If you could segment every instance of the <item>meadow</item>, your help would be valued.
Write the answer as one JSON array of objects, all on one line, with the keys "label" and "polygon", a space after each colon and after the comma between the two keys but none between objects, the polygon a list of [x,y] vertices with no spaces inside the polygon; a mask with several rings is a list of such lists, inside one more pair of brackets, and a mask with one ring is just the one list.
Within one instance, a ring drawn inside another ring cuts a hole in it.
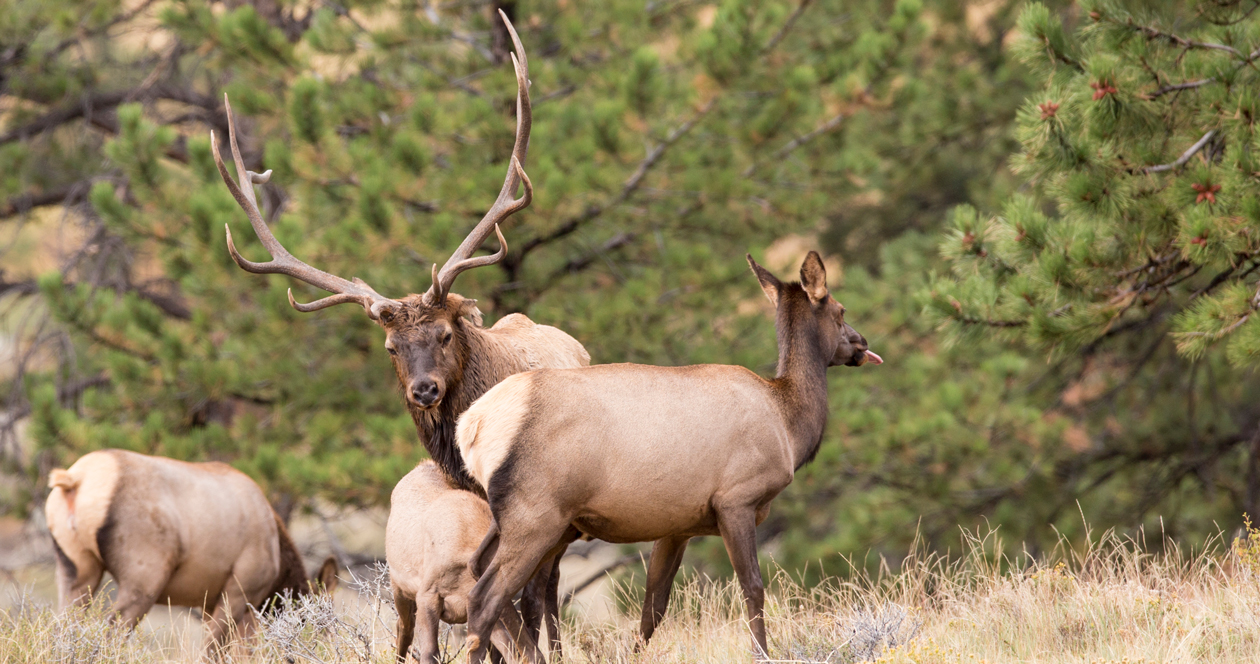
[{"label": "meadow", "polygon": [[[955,556],[913,551],[893,572],[888,564],[867,575],[807,587],[783,569],[772,574],[766,616],[773,662],[815,663],[962,664],[985,662],[1093,663],[1260,662],[1260,529],[1236,539],[1215,537],[1202,549],[1186,552],[1169,540],[1154,548],[1109,532],[1090,538],[1091,544],[1072,549],[1066,542],[1043,557],[1005,555],[999,533],[963,533]],[[648,647],[636,649],[637,615],[643,579],[627,573],[613,584],[618,606],[630,608],[608,620],[592,621],[570,610],[562,629],[566,663],[682,663],[751,661],[739,585],[692,574],[677,583],[667,618]],[[309,598],[261,619],[257,633],[222,655],[226,662],[322,663],[392,663],[393,614],[385,568],[348,576],[338,596]],[[51,662],[149,663],[197,661],[195,622],[156,630],[145,626],[130,636],[111,625],[103,603],[59,614],[50,606],[30,599],[0,613],[0,663]],[[462,629],[443,627],[447,661],[462,661]]]}]

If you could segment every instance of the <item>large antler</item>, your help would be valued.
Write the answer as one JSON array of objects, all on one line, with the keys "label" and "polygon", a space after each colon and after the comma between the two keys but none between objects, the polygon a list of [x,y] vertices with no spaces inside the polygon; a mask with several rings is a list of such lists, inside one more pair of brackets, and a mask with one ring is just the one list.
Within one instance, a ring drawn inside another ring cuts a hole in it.
[{"label": "large antler", "polygon": [[[507,246],[498,227],[506,218],[529,205],[533,194],[532,185],[523,167],[525,161],[532,121],[529,93],[528,64],[523,46],[512,24],[501,9],[500,15],[508,30],[516,51],[512,58],[518,86],[516,140],[505,181],[496,201],[439,271],[435,265],[432,285],[425,297],[428,302],[435,304],[443,300],[457,276],[466,270],[499,262],[506,256]],[[469,258],[488,237],[493,229],[498,238],[501,248],[495,255]],[[523,181],[524,193],[521,199],[513,199],[517,188]]]},{"label": "large antler", "polygon": [[289,303],[298,311],[309,312],[344,303],[360,303],[373,319],[378,319],[383,309],[398,302],[377,294],[368,284],[357,278],[350,281],[314,268],[295,258],[276,239],[263,219],[256,201],[253,185],[266,183],[270,177],[272,170],[259,174],[246,169],[238,147],[231,106],[225,94],[225,107],[228,120],[230,145],[237,173],[245,186],[240,187],[229,175],[222,159],[212,129],[211,134],[212,150],[216,165],[226,185],[240,206],[247,214],[257,236],[272,257],[270,261],[256,263],[243,258],[235,248],[230,229],[227,227],[227,245],[233,259],[243,270],[260,274],[285,274],[335,294],[307,304],[297,303],[290,288],[288,295]]}]

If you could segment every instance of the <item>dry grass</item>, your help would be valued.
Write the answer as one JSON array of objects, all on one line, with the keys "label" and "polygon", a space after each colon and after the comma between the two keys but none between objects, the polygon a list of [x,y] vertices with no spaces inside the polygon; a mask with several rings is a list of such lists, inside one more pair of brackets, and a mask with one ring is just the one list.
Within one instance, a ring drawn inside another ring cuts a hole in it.
[{"label": "dry grass", "polygon": [[[1081,549],[1062,548],[1040,562],[992,555],[1000,549],[995,534],[966,537],[961,557],[910,556],[898,572],[806,588],[780,572],[771,582],[766,616],[773,657],[782,662],[881,662],[901,664],[996,662],[1260,662],[1260,531],[1252,530],[1249,537],[1226,545],[1223,538],[1190,555],[1169,546],[1166,553],[1149,553],[1133,542],[1108,535]],[[634,652],[636,617],[626,615],[612,622],[590,623],[575,615],[565,621],[566,662],[658,663],[751,661],[751,654],[738,585],[691,577],[676,588],[670,613],[648,649]],[[263,619],[249,655],[241,651],[226,654],[226,660],[289,663],[390,662],[394,616],[383,571],[357,581],[358,599],[310,599]],[[0,614],[0,662],[133,662],[192,661],[196,655],[166,646],[153,634],[122,635],[110,627],[105,612],[98,606],[64,615],[28,603]],[[444,629],[450,661],[461,661],[462,628]],[[637,580],[619,586],[626,606],[636,606]]]}]

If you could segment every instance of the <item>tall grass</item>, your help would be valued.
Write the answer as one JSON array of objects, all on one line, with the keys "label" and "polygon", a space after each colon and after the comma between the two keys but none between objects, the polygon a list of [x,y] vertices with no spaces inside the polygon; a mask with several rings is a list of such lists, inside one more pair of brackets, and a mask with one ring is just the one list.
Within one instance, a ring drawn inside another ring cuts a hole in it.
[{"label": "tall grass", "polygon": [[[1222,536],[1197,552],[1184,552],[1167,541],[1158,553],[1109,532],[1075,548],[1065,543],[1045,556],[1004,557],[995,533],[964,535],[962,554],[950,557],[913,552],[895,573],[886,568],[872,575],[805,587],[783,570],[772,575],[766,609],[771,656],[781,662],[928,664],[992,662],[1159,662],[1260,662],[1260,531],[1251,528],[1249,535],[1228,544]],[[636,649],[637,615],[624,615],[611,622],[589,622],[579,615],[566,618],[563,636],[566,663],[662,663],[751,661],[751,648],[738,584],[693,576],[678,582],[669,613],[648,648]],[[336,662],[391,663],[394,616],[383,571],[356,581],[357,597],[303,599],[262,620],[246,646],[224,654],[225,660],[318,664]],[[106,612],[94,606],[61,615],[29,603],[0,614],[0,662],[131,662],[192,661],[197,655],[164,650],[151,635],[126,636],[110,626]],[[640,579],[626,578],[615,585],[623,606],[637,607],[642,593]],[[463,661],[461,627],[443,630],[449,661]]]}]

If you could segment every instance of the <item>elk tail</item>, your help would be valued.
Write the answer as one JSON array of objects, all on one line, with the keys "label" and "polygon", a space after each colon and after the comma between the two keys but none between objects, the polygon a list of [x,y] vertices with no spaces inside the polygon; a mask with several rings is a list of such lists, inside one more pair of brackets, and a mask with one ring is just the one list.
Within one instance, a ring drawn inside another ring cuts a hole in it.
[{"label": "elk tail", "polygon": [[49,475],[49,487],[61,488],[64,491],[72,491],[78,487],[80,480],[73,477],[67,470],[61,469],[52,469]]}]

